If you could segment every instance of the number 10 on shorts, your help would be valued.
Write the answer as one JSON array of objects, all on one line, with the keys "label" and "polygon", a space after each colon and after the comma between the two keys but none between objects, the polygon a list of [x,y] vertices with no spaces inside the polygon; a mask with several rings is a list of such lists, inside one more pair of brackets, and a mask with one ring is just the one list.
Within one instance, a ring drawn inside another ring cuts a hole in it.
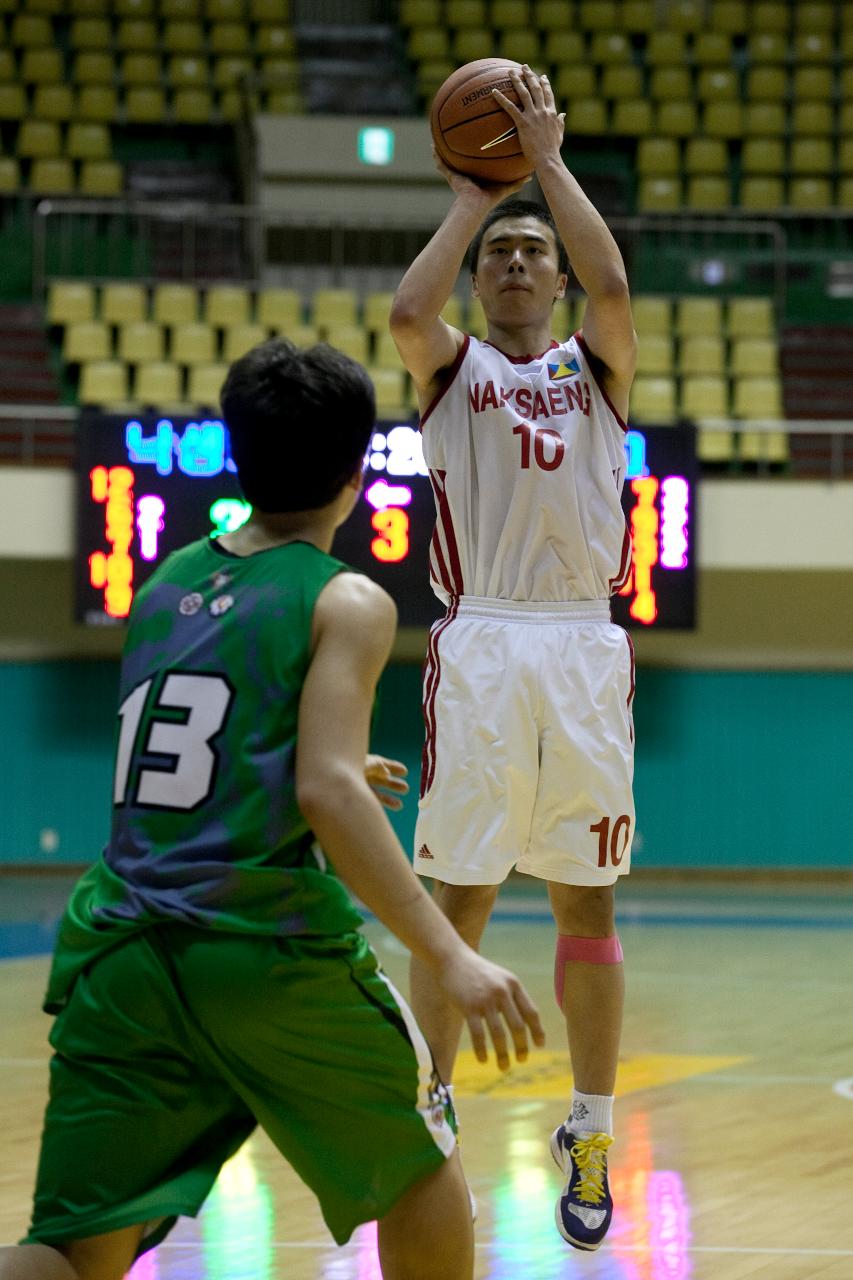
[{"label": "number 10 on shorts", "polygon": [[620,865],[630,839],[631,817],[624,814],[613,820],[608,816],[603,817],[600,822],[590,825],[590,832],[598,835],[598,866],[602,868],[608,866],[608,859],[616,868]]}]

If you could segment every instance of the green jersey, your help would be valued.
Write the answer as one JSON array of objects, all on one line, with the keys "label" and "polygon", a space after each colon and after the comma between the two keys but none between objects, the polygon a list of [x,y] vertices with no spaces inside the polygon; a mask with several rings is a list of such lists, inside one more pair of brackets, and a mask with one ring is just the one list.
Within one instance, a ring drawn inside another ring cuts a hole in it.
[{"label": "green jersey", "polygon": [[361,917],[320,850],[296,803],[295,762],[299,701],[310,660],[313,609],[323,587],[346,565],[305,542],[293,542],[244,557],[232,556],[211,539],[201,539],[172,554],[140,590],[134,603],[121,668],[111,836],[100,860],[78,881],[61,924],[45,1008],[54,1012],[63,1005],[77,972],[132,931],[165,921],[180,921],[208,929],[277,935],[337,935],[359,926]]}]

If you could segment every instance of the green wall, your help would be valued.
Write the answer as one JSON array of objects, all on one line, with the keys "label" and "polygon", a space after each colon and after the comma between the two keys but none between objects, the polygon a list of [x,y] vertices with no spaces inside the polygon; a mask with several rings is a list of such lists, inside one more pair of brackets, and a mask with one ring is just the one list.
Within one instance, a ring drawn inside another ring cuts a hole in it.
[{"label": "green wall", "polygon": [[[853,722],[853,673],[711,672],[647,669],[639,670],[636,700],[638,845],[636,867],[848,867],[851,794],[848,726]],[[0,828],[0,864],[84,862],[97,855],[107,832],[117,664],[104,661],[0,664],[0,778],[4,817]],[[390,668],[383,681],[374,749],[406,761],[413,793],[403,813],[394,820],[406,848],[410,847],[418,782],[421,732],[418,667],[402,665]]]}]

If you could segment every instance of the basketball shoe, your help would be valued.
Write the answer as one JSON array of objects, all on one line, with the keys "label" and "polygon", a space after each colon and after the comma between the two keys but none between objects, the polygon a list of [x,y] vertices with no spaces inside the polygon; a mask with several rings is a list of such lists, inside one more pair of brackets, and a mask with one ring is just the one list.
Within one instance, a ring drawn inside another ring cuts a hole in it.
[{"label": "basketball shoe", "polygon": [[572,1133],[565,1125],[560,1125],[551,1137],[551,1152],[556,1164],[569,1179],[556,1203],[555,1219],[558,1229],[563,1238],[575,1248],[587,1251],[597,1251],[608,1230],[612,1219],[613,1205],[607,1178],[607,1151],[614,1139],[603,1132],[581,1137]]}]

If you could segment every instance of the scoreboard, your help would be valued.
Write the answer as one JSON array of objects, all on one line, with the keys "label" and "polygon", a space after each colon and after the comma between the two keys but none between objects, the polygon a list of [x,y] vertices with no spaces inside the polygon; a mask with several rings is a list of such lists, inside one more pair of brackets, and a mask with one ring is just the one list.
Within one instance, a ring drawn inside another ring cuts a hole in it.
[{"label": "scoreboard", "polygon": [[[155,416],[133,418],[85,410],[79,421],[77,488],[76,619],[90,625],[120,626],[129,614],[134,594],[167,553],[198,537],[232,531],[247,519],[251,510],[240,494],[225,427],[222,420]],[[613,602],[613,619],[630,628],[691,628],[695,623],[696,536],[696,482],[695,431],[689,427],[646,427],[625,433],[627,476],[622,498],[632,542],[632,570],[625,588]],[[423,458],[420,433],[411,423],[378,422],[367,453],[363,490],[352,516],[337,532],[332,553],[378,581],[396,599],[401,626],[426,626],[444,611],[428,584],[428,548],[435,520],[432,490]]]}]

